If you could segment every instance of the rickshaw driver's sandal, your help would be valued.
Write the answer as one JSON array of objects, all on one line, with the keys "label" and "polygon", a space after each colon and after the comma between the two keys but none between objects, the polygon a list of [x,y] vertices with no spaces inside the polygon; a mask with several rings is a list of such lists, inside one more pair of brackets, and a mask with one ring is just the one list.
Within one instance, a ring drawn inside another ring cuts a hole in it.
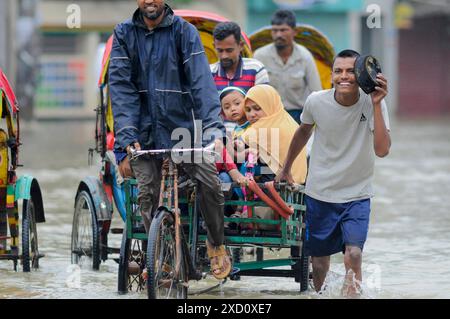
[{"label": "rickshaw driver's sandal", "polygon": [[224,245],[214,247],[206,240],[207,253],[210,261],[211,272],[213,276],[217,279],[223,279],[227,277],[231,271],[232,266],[231,264],[231,260],[226,250]]}]

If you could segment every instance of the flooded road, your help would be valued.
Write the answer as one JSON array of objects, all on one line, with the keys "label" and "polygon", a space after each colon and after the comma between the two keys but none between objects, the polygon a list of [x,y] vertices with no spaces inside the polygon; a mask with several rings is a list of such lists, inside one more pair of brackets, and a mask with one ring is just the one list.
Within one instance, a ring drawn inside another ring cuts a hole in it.
[{"label": "flooded road", "polygon": [[[376,160],[375,186],[376,196],[373,201],[369,236],[365,247],[363,264],[364,298],[450,298],[450,210],[450,121],[391,121],[393,145],[389,157]],[[98,176],[99,158],[95,156],[92,168],[87,165],[88,149],[94,146],[94,124],[90,122],[71,123],[33,122],[22,124],[22,137],[23,145],[20,160],[24,167],[18,170],[18,175],[30,174],[37,178],[42,189],[47,222],[38,226],[40,252],[46,255],[40,261],[40,269],[25,275],[21,270],[14,272],[12,262],[0,261],[0,298],[146,298],[146,293],[134,293],[124,296],[117,295],[117,264],[112,260],[102,263],[98,273],[82,267],[79,286],[73,285],[74,270],[70,263],[70,244],[74,199],[79,181],[87,175]],[[299,287],[292,279],[243,277],[241,281],[229,281],[221,288],[195,298],[339,298],[344,276],[343,255],[334,255],[331,270],[327,280],[328,289],[320,296],[311,291],[301,295],[297,293]],[[209,279],[192,285],[191,290],[196,291],[215,285],[216,281]],[[120,243],[120,235],[115,235],[110,244]],[[120,218],[116,218],[115,224],[121,226]],[[276,252],[267,252],[267,256],[279,254]]]}]

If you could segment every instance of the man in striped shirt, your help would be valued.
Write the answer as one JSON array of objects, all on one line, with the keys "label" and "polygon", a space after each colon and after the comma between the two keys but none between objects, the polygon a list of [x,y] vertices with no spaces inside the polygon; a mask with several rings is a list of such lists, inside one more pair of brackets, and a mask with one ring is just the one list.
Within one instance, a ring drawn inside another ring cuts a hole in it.
[{"label": "man in striped shirt", "polygon": [[[219,94],[224,89],[230,86],[240,87],[245,92],[255,85],[260,84],[269,84],[269,79],[268,72],[260,61],[250,58],[242,58],[241,53],[243,48],[243,44],[241,40],[241,29],[237,23],[233,22],[222,22],[217,25],[213,31],[214,45],[220,61],[210,65],[212,74]],[[227,131],[232,131],[236,124],[225,120],[224,123]]]},{"label": "man in striped shirt", "polygon": [[217,88],[219,92],[229,86],[235,86],[241,88],[246,92],[255,85],[260,84],[269,84],[269,79],[267,71],[262,63],[255,59],[241,57],[241,52],[243,48],[243,44],[241,40],[241,30],[238,24],[234,22],[224,22],[218,24],[213,31],[214,45],[219,58],[218,62],[211,65],[211,71]]}]

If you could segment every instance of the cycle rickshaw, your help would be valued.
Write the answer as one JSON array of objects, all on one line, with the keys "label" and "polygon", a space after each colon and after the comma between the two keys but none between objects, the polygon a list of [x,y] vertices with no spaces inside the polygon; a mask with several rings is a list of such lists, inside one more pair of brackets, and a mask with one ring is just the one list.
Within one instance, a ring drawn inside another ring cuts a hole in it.
[{"label": "cycle rickshaw", "polygon": [[[136,230],[142,219],[137,211],[136,180],[125,180],[125,198],[127,213],[126,228],[123,235],[121,254],[119,262],[118,289],[120,294],[131,290],[147,289],[148,298],[187,298],[190,280],[201,280],[209,270],[209,261],[205,254],[206,232],[201,227],[197,209],[195,181],[179,179],[178,168],[171,159],[167,168],[163,166],[159,209],[155,212],[148,235]],[[245,246],[276,249],[288,249],[290,253],[288,257],[262,260],[234,261],[233,275],[247,276],[292,277],[299,283],[299,292],[306,291],[309,285],[309,258],[305,253],[302,245],[305,235],[304,219],[306,208],[304,204],[303,186],[293,186],[282,183],[261,183],[251,182],[246,192],[248,196],[242,200],[231,200],[229,195],[237,185],[221,185],[227,199],[224,205],[246,206],[249,212],[248,218],[225,218],[225,222],[250,225],[250,230],[244,233],[239,230],[225,230],[225,241],[227,246],[241,248]],[[331,84],[330,77],[334,52],[330,43],[319,31],[309,26],[298,26],[301,41],[306,43],[307,48],[311,47],[325,88],[329,88]],[[212,152],[207,149],[156,150],[135,152],[133,156],[139,156],[144,154],[157,155],[165,154],[169,159],[172,155],[187,152]],[[276,214],[274,219],[262,219],[252,213],[254,207],[271,207]],[[264,29],[250,37],[257,47],[271,41],[270,32]],[[181,214],[180,205],[185,205],[185,213]],[[146,268],[147,278],[142,277]],[[258,195],[257,200],[252,196]]]},{"label": "cycle rickshaw", "polygon": [[[111,253],[117,255],[120,251],[120,247],[109,247],[107,238],[112,234],[122,234],[123,228],[112,228],[111,225],[115,210],[119,213],[120,219],[125,223],[127,214],[127,210],[125,206],[125,192],[121,177],[119,173],[113,152],[114,142],[114,122],[109,95],[108,80],[108,68],[113,39],[111,35],[106,44],[102,62],[101,74],[98,82],[100,103],[96,109],[95,148],[90,150],[91,158],[94,151],[100,155],[102,164],[98,177],[90,176],[84,178],[79,184],[75,199],[71,241],[71,258],[73,264],[88,264],[93,270],[98,270],[102,261],[106,261]],[[217,62],[217,57],[213,45],[212,31],[217,23],[228,20],[216,14],[189,10],[175,10],[175,13],[193,24],[198,30],[208,58],[210,63]],[[251,46],[247,36],[243,33],[244,41],[243,57],[251,56]]]},{"label": "cycle rickshaw", "polygon": [[[142,220],[137,208],[136,189],[137,185],[135,180],[129,179],[125,181],[127,216],[126,230],[123,235],[122,249],[119,264],[119,292],[124,293],[130,289],[143,290],[146,286],[149,299],[166,298],[187,298],[190,280],[201,280],[209,271],[209,260],[205,255],[206,231],[201,228],[196,199],[196,182],[188,179],[184,180],[180,178],[178,168],[170,155],[180,156],[187,152],[217,154],[209,147],[197,149],[169,149],[132,152],[132,156],[149,155],[168,155],[169,164],[163,167],[160,193],[159,208],[154,215],[148,236],[144,233],[137,231],[136,227]],[[248,218],[224,218],[225,222],[251,225],[245,234],[238,229],[225,230],[225,242],[228,247],[254,246],[267,248],[290,249],[291,255],[286,258],[269,259],[234,263],[234,271],[242,276],[293,277],[300,283],[299,291],[307,290],[309,283],[309,257],[304,253],[302,244],[305,234],[303,221],[306,208],[303,202],[303,186],[293,186],[282,183],[276,184],[272,182],[261,184],[251,181],[247,190],[247,197],[241,200],[226,199],[225,205],[247,206]],[[276,213],[276,219],[263,219],[253,214],[254,207],[271,207]],[[239,185],[232,183],[222,185],[225,197],[230,198],[229,194]],[[187,213],[181,214],[180,203],[187,205]],[[148,277],[146,281],[142,274],[146,267]],[[256,194],[260,199],[253,199]],[[291,268],[278,269],[283,266]]]},{"label": "cycle rickshaw", "polygon": [[[167,177],[162,186],[168,190],[161,200],[162,208],[156,213],[150,234],[150,241],[142,226],[142,218],[137,212],[137,185],[134,179],[120,179],[112,151],[114,142],[113,119],[108,89],[108,66],[112,43],[110,37],[104,53],[101,77],[99,83],[101,104],[97,107],[96,142],[95,151],[101,155],[102,165],[98,178],[92,177],[85,178],[79,185],[75,202],[75,211],[72,232],[72,262],[77,263],[88,257],[93,268],[98,269],[101,261],[108,259],[108,254],[119,252],[118,291],[122,293],[147,289],[149,298],[167,297],[186,298],[189,280],[198,280],[204,277],[209,262],[205,256],[204,244],[206,235],[199,225],[195,195],[195,181],[179,181],[176,166],[172,164],[165,173]],[[226,201],[226,205],[236,205],[252,207],[269,206],[278,211],[279,219],[260,219],[249,215],[249,218],[238,220],[226,217],[225,222],[234,222],[251,224],[254,231],[243,236],[235,232],[226,233],[227,245],[231,247],[253,246],[272,248],[290,248],[290,257],[281,259],[273,259],[234,263],[234,272],[244,276],[295,277],[301,291],[308,289],[309,264],[308,257],[302,254],[303,218],[305,211],[302,188],[281,184],[275,185],[255,184],[249,192],[257,192],[263,200]],[[216,24],[227,20],[217,15],[198,11],[176,10],[177,14],[182,16],[197,27],[210,63],[217,62],[217,57],[213,45],[212,30]],[[315,59],[324,67],[319,69],[324,87],[327,87],[326,73],[331,69],[333,53],[327,52],[332,49],[327,39],[311,26],[302,35],[315,34],[315,40],[308,42],[317,52],[308,47],[313,52]],[[122,243],[120,249],[108,247],[108,237],[109,233],[122,233]],[[110,229],[114,207],[118,210],[124,224],[123,229]],[[272,41],[264,32],[255,34],[251,37],[257,47]],[[251,57],[252,51],[250,41],[244,33],[244,47],[243,56]],[[175,202],[187,206],[188,215],[180,216],[175,208]],[[225,194],[231,192],[236,185],[223,185]],[[266,187],[273,197],[264,197],[262,191]],[[167,255],[162,254],[160,249],[165,247],[171,253]],[[171,154],[174,150],[160,150],[156,152]],[[147,267],[148,279],[143,278],[142,272]],[[325,46],[314,44],[316,40]],[[273,269],[282,266],[288,266],[283,269]],[[158,238],[170,239],[162,242]],[[261,230],[268,227],[271,231]],[[162,232],[167,236],[159,236]]]},{"label": "cycle rickshaw", "polygon": [[[7,129],[0,128],[0,260],[12,260],[16,271],[20,259],[24,273],[39,267],[39,261],[44,255],[39,253],[37,230],[37,223],[45,223],[45,217],[41,192],[38,180],[28,175],[17,177],[16,170],[20,166],[19,161],[19,147],[21,147],[18,103],[15,95],[4,73],[0,70],[0,110],[2,126]],[[23,200],[22,205],[21,224],[22,222],[21,234],[19,230],[19,200]]]}]

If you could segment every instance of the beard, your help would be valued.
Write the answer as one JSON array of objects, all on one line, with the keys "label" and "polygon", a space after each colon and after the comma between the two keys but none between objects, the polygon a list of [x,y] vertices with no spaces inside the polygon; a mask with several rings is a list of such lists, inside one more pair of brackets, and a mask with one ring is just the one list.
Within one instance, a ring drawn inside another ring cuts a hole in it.
[{"label": "beard", "polygon": [[279,51],[283,50],[288,47],[287,46],[286,44],[275,44],[275,48]]},{"label": "beard", "polygon": [[160,7],[162,8],[156,10],[155,12],[151,13],[148,12],[144,9],[140,9],[141,12],[143,16],[151,20],[156,20],[162,15],[164,11],[164,7]]},{"label": "beard", "polygon": [[225,59],[227,60],[221,60],[220,63],[223,69],[227,70],[228,69],[232,67],[234,63],[234,61],[230,59]]},{"label": "beard", "polygon": [[279,51],[285,49],[285,48],[289,46],[288,45],[285,40],[280,39],[276,39],[274,42],[275,48]]}]

